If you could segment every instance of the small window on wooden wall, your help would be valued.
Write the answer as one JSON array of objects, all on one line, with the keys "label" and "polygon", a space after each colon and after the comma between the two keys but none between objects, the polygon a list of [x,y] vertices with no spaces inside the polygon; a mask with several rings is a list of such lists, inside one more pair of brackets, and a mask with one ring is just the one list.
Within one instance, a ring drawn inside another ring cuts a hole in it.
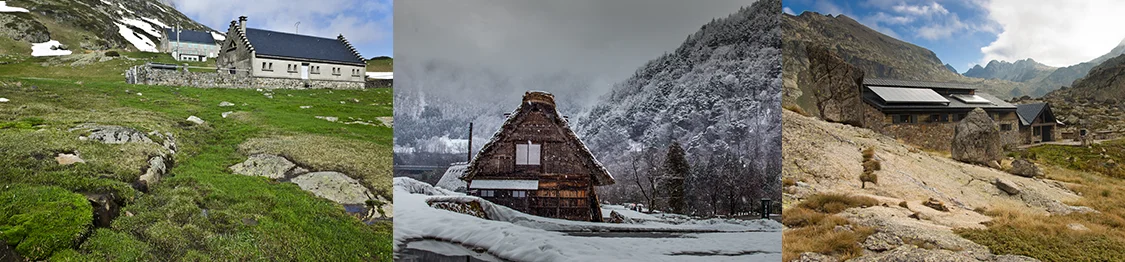
[{"label": "small window on wooden wall", "polygon": [[526,144],[516,144],[516,165],[540,165],[541,149],[541,145],[528,143]]}]

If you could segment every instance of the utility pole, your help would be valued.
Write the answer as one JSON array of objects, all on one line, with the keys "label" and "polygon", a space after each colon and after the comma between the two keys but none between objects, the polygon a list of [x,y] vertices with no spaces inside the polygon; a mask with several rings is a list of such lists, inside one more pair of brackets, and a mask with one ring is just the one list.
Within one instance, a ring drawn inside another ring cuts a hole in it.
[{"label": "utility pole", "polygon": [[469,129],[468,144],[468,148],[467,159],[466,163],[470,163],[472,160],[472,150],[473,130],[473,124],[474,123],[470,122]]}]

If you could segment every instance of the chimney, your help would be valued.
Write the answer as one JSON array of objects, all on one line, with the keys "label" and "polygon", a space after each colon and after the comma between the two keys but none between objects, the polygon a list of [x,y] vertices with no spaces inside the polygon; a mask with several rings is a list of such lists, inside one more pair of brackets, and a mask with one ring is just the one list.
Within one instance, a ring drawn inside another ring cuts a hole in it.
[{"label": "chimney", "polygon": [[240,16],[238,25],[239,25],[241,31],[245,32],[246,28],[246,26],[247,16]]},{"label": "chimney", "polygon": [[526,103],[541,103],[549,105],[553,107],[555,104],[553,95],[549,93],[541,91],[529,91],[524,94],[523,101]]}]

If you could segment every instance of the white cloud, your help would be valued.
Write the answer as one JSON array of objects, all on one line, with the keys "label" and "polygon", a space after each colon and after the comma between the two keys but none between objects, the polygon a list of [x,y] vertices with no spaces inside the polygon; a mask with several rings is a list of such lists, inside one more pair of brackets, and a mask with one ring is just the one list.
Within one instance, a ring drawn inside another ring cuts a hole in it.
[{"label": "white cloud", "polygon": [[892,15],[882,12],[878,12],[870,18],[876,21],[881,23],[892,24],[905,24],[913,22],[915,18],[908,16],[900,16]]},{"label": "white cloud", "polygon": [[1125,16],[1120,15],[1120,10],[1125,10],[1125,1],[1111,0],[1065,1],[1033,0],[994,0],[986,6],[989,12],[989,17],[999,25],[1000,33],[995,41],[980,49],[984,55],[981,65],[993,60],[1003,60],[1012,61],[1029,58],[1050,66],[1067,66],[1091,60],[1106,53],[1125,39],[1125,30],[1119,30],[1120,25],[1125,25]]},{"label": "white cloud", "polygon": [[783,12],[786,14],[792,15],[796,15],[793,10],[789,7],[783,7]]},{"label": "white cloud", "polygon": [[[840,15],[846,13],[845,10],[834,3],[826,0],[818,0],[815,4],[817,10],[820,10],[820,13],[825,14]],[[850,16],[852,15],[847,15]]]},{"label": "white cloud", "polygon": [[958,32],[968,32],[967,29],[970,29],[970,26],[962,22],[956,14],[952,14],[949,18],[942,21],[935,21],[919,28],[916,31],[917,36],[925,39],[932,40],[947,38]]},{"label": "white cloud", "polygon": [[[225,31],[231,21],[240,16],[248,16],[249,27],[285,32],[297,32],[303,34],[333,38],[342,33],[353,44],[359,46],[392,39],[393,25],[391,0],[323,0],[313,1],[279,0],[238,1],[224,0],[171,0],[172,4],[181,12],[208,26],[220,31]],[[368,57],[374,54],[363,54]]]},{"label": "white cloud", "polygon": [[920,16],[943,15],[949,14],[949,11],[939,4],[935,2],[933,2],[928,5],[909,5],[905,3],[901,3],[896,5],[892,8],[896,12]]}]

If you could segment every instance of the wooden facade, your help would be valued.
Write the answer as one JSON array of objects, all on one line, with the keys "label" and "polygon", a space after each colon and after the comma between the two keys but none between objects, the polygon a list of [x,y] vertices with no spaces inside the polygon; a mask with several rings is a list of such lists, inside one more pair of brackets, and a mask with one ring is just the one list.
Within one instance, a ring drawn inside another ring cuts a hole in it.
[{"label": "wooden facade", "polygon": [[468,182],[468,193],[531,215],[572,220],[601,222],[602,217],[595,187],[613,184],[615,180],[594,157],[568,126],[567,120],[557,113],[552,95],[544,92],[527,92],[520,106],[510,115],[499,131],[482,149],[469,165],[462,179]]}]

